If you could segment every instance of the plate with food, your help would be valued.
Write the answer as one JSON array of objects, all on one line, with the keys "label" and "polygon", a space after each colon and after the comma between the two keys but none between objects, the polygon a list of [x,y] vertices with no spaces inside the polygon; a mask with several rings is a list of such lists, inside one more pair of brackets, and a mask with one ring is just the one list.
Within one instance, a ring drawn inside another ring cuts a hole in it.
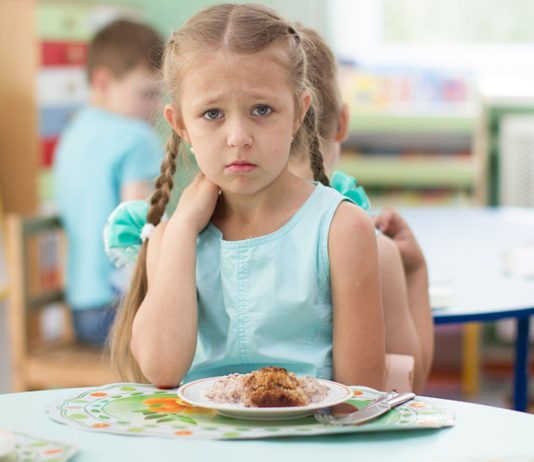
[{"label": "plate with food", "polygon": [[338,404],[348,400],[353,394],[349,387],[333,381],[304,376],[300,377],[284,368],[271,366],[260,369],[247,374],[232,374],[225,376],[201,379],[182,385],[177,391],[179,398],[195,406],[216,410],[219,414],[229,417],[250,420],[287,420],[301,418],[313,414],[316,410]]}]

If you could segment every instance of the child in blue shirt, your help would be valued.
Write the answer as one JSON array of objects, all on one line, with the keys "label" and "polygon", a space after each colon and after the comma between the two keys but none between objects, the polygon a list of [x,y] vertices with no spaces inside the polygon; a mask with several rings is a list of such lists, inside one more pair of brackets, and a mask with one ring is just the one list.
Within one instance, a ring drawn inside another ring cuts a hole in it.
[{"label": "child in blue shirt", "polygon": [[[318,108],[306,75],[306,59],[301,35],[273,11],[262,6],[226,4],[211,7],[194,16],[168,40],[164,61],[164,77],[173,100],[163,112],[173,131],[142,232],[141,246],[128,298],[119,310],[112,339],[112,357],[125,377],[147,380],[159,386],[172,387],[185,380],[235,372],[245,372],[271,364],[282,365],[295,372],[384,389],[385,348],[384,323],[381,302],[376,240],[373,225],[366,213],[335,190],[325,187],[318,181],[328,182],[323,167],[317,123]],[[183,141],[192,147],[200,172],[183,193],[169,221],[161,221],[170,197],[176,165]],[[306,146],[311,155],[315,184],[293,175],[288,168],[289,157]]]},{"label": "child in blue shirt", "polygon": [[87,74],[90,86],[90,104],[78,112],[62,135],[58,145],[54,167],[55,198],[68,240],[68,253],[66,287],[67,300],[72,310],[75,334],[79,342],[101,345],[105,342],[115,310],[111,309],[117,294],[113,281],[113,267],[105,255],[102,239],[102,231],[108,215],[121,201],[147,198],[152,186],[152,180],[158,173],[162,150],[159,140],[149,124],[159,103],[159,90],[156,77],[160,64],[164,44],[158,34],[148,26],[125,20],[118,20],[105,27],[95,35],[89,46],[87,64]]}]

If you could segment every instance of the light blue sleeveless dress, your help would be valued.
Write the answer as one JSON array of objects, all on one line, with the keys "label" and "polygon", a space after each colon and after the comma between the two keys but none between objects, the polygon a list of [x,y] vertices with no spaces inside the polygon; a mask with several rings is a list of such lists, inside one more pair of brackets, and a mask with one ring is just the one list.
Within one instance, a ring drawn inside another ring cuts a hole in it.
[{"label": "light blue sleeveless dress", "polygon": [[183,382],[236,372],[244,373],[270,365],[280,366],[299,374],[328,379],[332,378],[332,310],[328,248],[328,236],[332,219],[339,204],[347,198],[332,188],[317,184],[313,192],[290,220],[275,232],[260,237],[237,241],[226,241],[218,228],[211,224],[199,235],[197,243],[197,284],[199,327],[197,351],[190,370]]}]

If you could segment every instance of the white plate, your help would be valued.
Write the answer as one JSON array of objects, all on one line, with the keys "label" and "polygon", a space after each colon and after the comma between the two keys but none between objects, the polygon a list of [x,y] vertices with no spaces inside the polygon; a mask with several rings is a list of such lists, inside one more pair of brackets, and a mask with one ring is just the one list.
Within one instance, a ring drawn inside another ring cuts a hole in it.
[{"label": "white plate", "polygon": [[313,414],[316,410],[338,404],[345,401],[351,397],[352,393],[351,389],[344,385],[329,380],[317,379],[319,383],[326,386],[329,390],[327,396],[319,402],[313,403],[305,406],[260,408],[256,407],[247,407],[237,404],[223,404],[215,402],[205,397],[206,390],[223,377],[214,377],[194,381],[181,386],[177,391],[178,397],[183,400],[195,406],[216,410],[219,414],[230,417],[248,420],[287,420],[301,418]]},{"label": "white plate", "polygon": [[15,446],[15,440],[14,435],[10,432],[6,430],[0,428],[0,457],[3,457],[7,455],[12,452]]}]

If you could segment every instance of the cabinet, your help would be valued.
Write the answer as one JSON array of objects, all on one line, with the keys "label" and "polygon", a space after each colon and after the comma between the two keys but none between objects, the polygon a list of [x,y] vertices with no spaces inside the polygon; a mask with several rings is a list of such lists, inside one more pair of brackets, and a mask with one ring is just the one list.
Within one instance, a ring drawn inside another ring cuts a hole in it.
[{"label": "cabinet", "polygon": [[[521,120],[531,120],[534,115],[534,94],[510,95],[503,92],[499,95],[495,94],[482,95],[481,114],[476,127],[475,142],[475,148],[476,156],[482,160],[481,177],[481,195],[485,203],[494,206],[500,205],[515,206],[533,206],[532,197],[527,200],[519,200],[511,198],[505,199],[510,195],[502,190],[503,185],[523,182],[525,193],[530,189],[534,178],[534,167],[533,128],[532,124],[525,130],[518,131],[516,135],[509,131],[506,137],[502,137],[510,119]],[[518,155],[517,149],[522,150],[523,165],[510,165],[516,160],[511,158]],[[507,156],[508,165],[501,165],[505,155]],[[508,147],[509,152],[503,152],[503,147]],[[509,138],[515,136],[515,140]],[[518,169],[524,169],[520,173]],[[521,187],[518,183],[515,187]],[[510,177],[510,173],[515,175]]]},{"label": "cabinet", "polygon": [[0,195],[3,199],[5,212],[14,212],[29,213],[35,210],[37,203],[37,185],[35,180],[37,172],[37,141],[34,135],[37,131],[37,123],[35,97],[35,80],[37,57],[37,52],[33,38],[36,34],[33,16],[35,4],[33,0],[2,0],[0,4],[0,76],[0,121]]}]

